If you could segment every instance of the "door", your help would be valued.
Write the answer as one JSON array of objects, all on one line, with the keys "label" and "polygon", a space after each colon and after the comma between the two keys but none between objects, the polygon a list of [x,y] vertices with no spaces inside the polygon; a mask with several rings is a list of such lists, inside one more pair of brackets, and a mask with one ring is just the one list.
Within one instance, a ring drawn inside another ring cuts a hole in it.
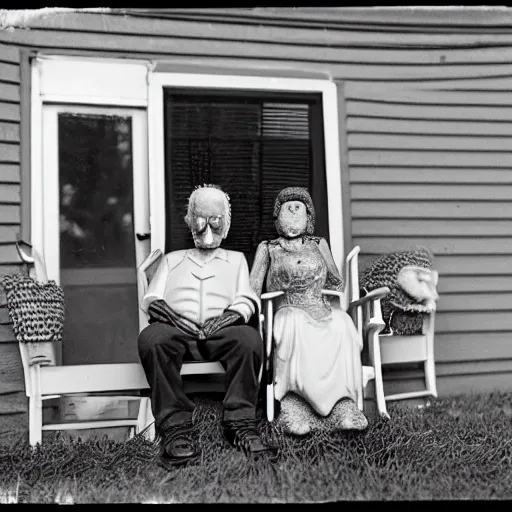
[{"label": "door", "polygon": [[62,285],[65,294],[66,312],[62,348],[62,364],[138,362],[137,339],[139,328],[139,318],[136,269],[149,253],[149,232],[146,111],[137,109],[44,104],[43,109],[43,146],[44,230],[43,245],[49,277]]}]

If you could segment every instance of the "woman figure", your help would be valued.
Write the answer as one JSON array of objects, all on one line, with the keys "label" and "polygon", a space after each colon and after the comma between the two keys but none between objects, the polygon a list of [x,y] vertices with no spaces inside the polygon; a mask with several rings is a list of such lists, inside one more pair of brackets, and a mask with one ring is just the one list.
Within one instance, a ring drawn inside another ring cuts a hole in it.
[{"label": "woman figure", "polygon": [[251,287],[260,296],[264,286],[266,292],[285,291],[279,298],[274,318],[275,360],[275,397],[281,404],[279,419],[287,432],[302,436],[312,430],[364,430],[369,422],[356,405],[362,390],[361,346],[351,317],[322,294],[322,289],[342,290],[342,281],[325,238],[314,237],[315,210],[307,188],[291,187],[282,190],[276,198],[273,215],[279,238],[259,243],[251,273]]}]

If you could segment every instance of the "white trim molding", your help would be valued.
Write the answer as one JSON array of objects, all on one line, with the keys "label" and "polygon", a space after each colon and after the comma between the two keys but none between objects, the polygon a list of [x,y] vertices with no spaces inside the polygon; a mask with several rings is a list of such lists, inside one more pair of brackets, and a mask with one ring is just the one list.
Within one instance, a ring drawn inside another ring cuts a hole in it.
[{"label": "white trim molding", "polygon": [[40,72],[40,93],[42,101],[46,103],[65,103],[103,105],[146,108],[147,104],[147,74],[150,63],[146,61],[131,61],[108,59],[39,55],[37,59]]},{"label": "white trim molding", "polygon": [[43,134],[42,125],[42,102],[40,94],[40,61],[34,59],[32,63],[31,76],[31,121],[30,130],[31,134],[30,163],[30,171],[31,175],[30,182],[31,210],[30,208],[31,238],[31,242],[34,249],[40,254],[44,256],[43,248],[44,246],[44,219],[43,212],[44,200],[42,162],[43,162],[42,147],[42,138]]},{"label": "white trim molding", "polygon": [[331,250],[338,269],[342,272],[344,257],[342,211],[341,172],[338,121],[337,89],[335,83],[329,80],[293,78],[186,73],[150,72],[148,76],[149,89],[148,94],[148,119],[151,229],[151,250],[165,250],[166,215],[165,202],[165,148],[163,98],[164,88],[225,89],[253,91],[298,92],[320,93],[322,97],[324,132],[329,228]]}]

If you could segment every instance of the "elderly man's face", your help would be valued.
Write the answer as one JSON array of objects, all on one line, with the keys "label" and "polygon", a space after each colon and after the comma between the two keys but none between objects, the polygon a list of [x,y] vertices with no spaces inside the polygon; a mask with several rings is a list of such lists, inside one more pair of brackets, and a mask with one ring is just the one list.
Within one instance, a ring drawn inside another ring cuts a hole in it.
[{"label": "elderly man's face", "polygon": [[196,248],[201,249],[213,249],[219,247],[225,234],[225,225],[226,205],[223,192],[212,188],[206,188],[200,190],[197,194],[192,212],[192,218],[190,227]]},{"label": "elderly man's face", "polygon": [[287,238],[295,238],[304,234],[306,231],[308,219],[307,210],[305,204],[300,201],[293,200],[285,202],[281,207],[277,221],[278,233]]}]

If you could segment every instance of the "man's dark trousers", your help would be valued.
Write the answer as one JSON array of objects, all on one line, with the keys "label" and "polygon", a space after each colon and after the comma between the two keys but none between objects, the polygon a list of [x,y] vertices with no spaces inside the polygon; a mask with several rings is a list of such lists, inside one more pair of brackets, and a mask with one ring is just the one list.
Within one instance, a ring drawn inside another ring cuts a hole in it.
[{"label": "man's dark trousers", "polygon": [[255,419],[259,385],[258,379],[263,357],[263,344],[259,333],[255,328],[248,325],[237,325],[225,327],[204,340],[199,340],[168,324],[157,322],[149,325],[140,334],[138,340],[139,356],[149,384],[151,403],[157,431],[162,432],[173,426],[191,422],[194,405],[184,392],[180,372],[183,361],[220,361],[225,369],[226,394],[223,403],[225,420],[234,421],[244,419]]}]

